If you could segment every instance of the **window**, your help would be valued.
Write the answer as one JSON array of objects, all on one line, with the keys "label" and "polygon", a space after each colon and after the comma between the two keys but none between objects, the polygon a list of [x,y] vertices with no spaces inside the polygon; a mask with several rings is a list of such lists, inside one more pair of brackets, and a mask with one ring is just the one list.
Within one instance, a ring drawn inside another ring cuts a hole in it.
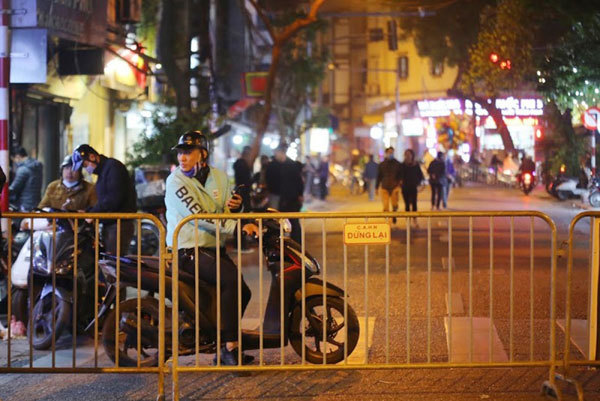
[{"label": "window", "polygon": [[371,28],[373,29],[369,29],[369,41],[371,42],[375,42],[382,41],[384,37],[384,33],[382,28]]},{"label": "window", "polygon": [[443,74],[444,70],[444,66],[443,62],[439,62],[437,63],[431,62],[431,75],[437,77],[441,76]]},{"label": "window", "polygon": [[398,77],[401,79],[406,79],[408,78],[409,68],[409,61],[407,56],[402,56],[398,58],[397,63],[397,69]]}]

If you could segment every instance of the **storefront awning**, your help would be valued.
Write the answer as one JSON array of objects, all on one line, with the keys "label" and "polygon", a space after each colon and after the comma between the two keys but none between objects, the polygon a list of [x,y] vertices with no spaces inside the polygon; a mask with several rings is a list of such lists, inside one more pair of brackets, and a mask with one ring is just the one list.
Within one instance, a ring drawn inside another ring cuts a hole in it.
[{"label": "storefront awning", "polygon": [[379,113],[381,114],[367,114],[362,117],[362,121],[364,125],[371,126],[379,123],[383,123],[384,119],[384,117],[383,113]]},{"label": "storefront awning", "polygon": [[255,98],[242,98],[235,103],[231,106],[229,108],[226,115],[230,118],[235,118],[242,113],[249,107],[257,103],[259,99]]}]

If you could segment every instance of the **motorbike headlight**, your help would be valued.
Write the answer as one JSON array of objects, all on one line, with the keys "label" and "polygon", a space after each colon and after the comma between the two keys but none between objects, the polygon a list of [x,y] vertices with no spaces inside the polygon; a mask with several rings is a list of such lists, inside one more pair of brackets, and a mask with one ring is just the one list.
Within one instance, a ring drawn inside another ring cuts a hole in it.
[{"label": "motorbike headlight", "polygon": [[291,223],[289,219],[284,219],[282,222],[283,229],[285,233],[291,233],[292,229]]}]

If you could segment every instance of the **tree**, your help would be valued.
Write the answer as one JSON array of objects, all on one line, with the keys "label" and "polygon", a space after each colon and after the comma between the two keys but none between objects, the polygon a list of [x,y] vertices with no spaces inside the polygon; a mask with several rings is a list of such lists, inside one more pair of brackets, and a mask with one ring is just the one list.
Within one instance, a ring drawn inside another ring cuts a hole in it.
[{"label": "tree", "polygon": [[[290,40],[282,49],[283,55],[276,78],[274,89],[275,113],[279,122],[282,140],[292,140],[298,137],[300,127],[297,123],[301,113],[311,109],[309,103],[314,91],[323,80],[325,76],[325,68],[329,58],[328,51],[317,49],[316,44],[316,35],[327,26],[323,21],[317,21],[301,32],[294,40]],[[281,23],[286,24],[285,20],[295,19],[304,16],[295,12],[291,15],[287,15]]]},{"label": "tree", "polygon": [[249,0],[267,29],[270,38],[273,44],[271,55],[271,62],[268,73],[264,97],[264,105],[263,112],[258,125],[249,157],[250,165],[254,162],[259,153],[261,143],[267,128],[273,106],[273,94],[277,72],[280,66],[283,49],[287,42],[291,39],[302,29],[313,23],[317,20],[317,12],[326,0],[312,0],[307,16],[296,18],[287,25],[280,27],[274,26],[265,9],[258,4],[257,0]]},{"label": "tree", "polygon": [[[506,0],[498,2],[487,0],[483,1],[453,2],[438,10],[434,16],[425,18],[408,18],[402,21],[402,28],[414,39],[419,55],[431,58],[433,62],[445,62],[452,66],[458,66],[458,74],[452,87],[447,95],[470,100],[480,104],[494,120],[501,136],[506,150],[513,151],[514,146],[500,110],[496,108],[494,100],[487,102],[488,98],[497,96],[502,88],[500,84],[504,85],[500,75],[515,70],[502,70],[488,60],[491,52],[501,53],[515,38],[512,34],[504,35],[503,29],[508,30],[517,25],[520,19],[512,23],[510,18],[515,15],[515,5]],[[485,82],[486,77],[483,73],[485,68],[494,69],[493,74],[497,79],[493,81]],[[502,47],[496,47],[501,41]]]}]

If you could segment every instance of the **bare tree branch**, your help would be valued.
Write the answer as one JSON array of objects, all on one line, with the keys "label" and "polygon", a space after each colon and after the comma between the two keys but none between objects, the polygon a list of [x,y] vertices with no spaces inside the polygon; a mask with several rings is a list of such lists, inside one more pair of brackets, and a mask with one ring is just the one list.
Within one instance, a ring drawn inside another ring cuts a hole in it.
[{"label": "bare tree branch", "polygon": [[249,158],[251,166],[259,153],[262,140],[267,129],[272,109],[272,98],[276,75],[280,60],[283,45],[294,35],[301,29],[309,25],[317,20],[317,12],[326,0],[316,0],[312,3],[308,14],[306,17],[296,20],[286,27],[278,34],[268,19],[264,11],[258,4],[256,0],[249,0],[264,23],[273,41],[272,55],[266,85],[264,97],[264,106],[262,118],[260,119],[255,138],[252,144]]}]

